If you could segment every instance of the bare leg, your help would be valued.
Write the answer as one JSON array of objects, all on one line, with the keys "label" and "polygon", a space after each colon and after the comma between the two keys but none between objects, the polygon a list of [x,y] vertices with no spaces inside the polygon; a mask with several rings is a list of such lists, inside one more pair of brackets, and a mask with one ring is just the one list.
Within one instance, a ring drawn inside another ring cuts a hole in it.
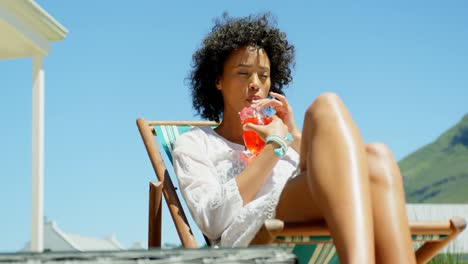
[{"label": "bare leg", "polygon": [[[294,215],[293,211],[285,212],[284,200],[289,200],[288,197],[298,196],[298,190],[293,191],[294,185],[299,186],[308,186],[308,193],[312,202],[309,206],[312,211],[308,217],[322,216],[330,228],[341,263],[375,263],[374,239],[371,202],[366,154],[364,150],[364,145],[358,131],[347,110],[337,96],[332,94],[323,94],[309,107],[305,115],[301,148],[301,169],[306,173],[296,180],[291,182],[286,185],[277,209],[277,215],[287,219],[289,214]],[[301,220],[296,212],[294,219]]]},{"label": "bare leg", "polygon": [[283,190],[278,204],[276,210],[276,218],[290,223],[299,222],[307,222],[324,219],[323,215],[316,203],[315,198],[311,195],[311,191],[308,186],[307,173],[304,172],[294,178],[289,180]]},{"label": "bare leg", "polygon": [[366,145],[372,199],[375,240],[376,254],[376,263],[416,263],[406,212],[402,179],[399,169],[390,151],[386,145],[379,143]]}]

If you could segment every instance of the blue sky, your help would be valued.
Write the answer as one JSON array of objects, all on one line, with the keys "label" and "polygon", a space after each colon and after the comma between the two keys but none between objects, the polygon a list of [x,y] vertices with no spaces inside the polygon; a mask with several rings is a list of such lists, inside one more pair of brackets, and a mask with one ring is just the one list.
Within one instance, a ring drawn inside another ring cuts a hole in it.
[{"label": "blue sky", "polygon": [[[212,19],[227,11],[235,17],[270,10],[277,18],[279,27],[286,32],[297,51],[293,82],[285,92],[294,108],[297,122],[301,124],[304,111],[317,95],[326,91],[336,92],[349,108],[366,142],[383,141],[391,147],[398,160],[431,141],[461,119],[468,110],[468,2],[464,1],[322,1],[139,1],[68,1],[36,0],[40,5],[70,31],[65,41],[52,44],[50,55],[45,60],[46,85],[45,158],[45,216],[58,222],[59,227],[66,232],[101,238],[113,233],[126,248],[136,241],[146,242],[148,182],[155,178],[135,124],[138,117],[157,120],[196,119],[185,79],[190,69],[191,56],[212,26]],[[2,122],[0,134],[0,251],[17,251],[30,239],[31,176],[31,59],[0,61],[0,118]],[[162,242],[179,243],[166,210]]]}]

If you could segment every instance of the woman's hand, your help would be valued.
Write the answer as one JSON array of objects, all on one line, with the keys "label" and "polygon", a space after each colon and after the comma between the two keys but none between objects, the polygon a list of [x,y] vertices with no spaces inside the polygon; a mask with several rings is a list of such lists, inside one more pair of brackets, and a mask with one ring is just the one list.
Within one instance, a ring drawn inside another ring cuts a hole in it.
[{"label": "woman's hand", "polygon": [[302,139],[301,131],[300,131],[295,123],[292,108],[288,102],[285,96],[270,91],[270,95],[277,99],[264,99],[258,100],[254,102],[253,107],[263,108],[269,106],[273,107],[276,111],[276,115],[280,118],[287,127],[288,131],[292,135],[293,139],[291,146],[297,153],[300,153],[300,147]]},{"label": "woman's hand", "polygon": [[245,124],[244,127],[245,130],[252,130],[256,132],[258,136],[265,140],[268,136],[273,135],[277,135],[281,137],[281,138],[285,138],[286,133],[288,132],[288,128],[278,116],[274,115],[272,117],[271,116],[272,120],[268,125],[258,125],[250,123]]},{"label": "woman's hand", "polygon": [[277,99],[267,99],[269,98],[264,99],[256,100],[252,106],[252,107],[256,107],[262,109],[269,106],[273,107],[276,111],[276,115],[280,118],[287,127],[289,132],[293,135],[299,135],[300,137],[301,132],[297,127],[294,120],[293,111],[285,96],[270,91],[270,95]]}]

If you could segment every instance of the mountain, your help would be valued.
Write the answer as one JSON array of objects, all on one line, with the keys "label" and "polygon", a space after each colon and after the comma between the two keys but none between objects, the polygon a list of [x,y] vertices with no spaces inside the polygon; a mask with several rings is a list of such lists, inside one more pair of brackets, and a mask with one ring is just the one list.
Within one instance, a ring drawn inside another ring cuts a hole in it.
[{"label": "mountain", "polygon": [[404,179],[406,198],[408,203],[468,203],[468,114],[466,114],[460,122],[445,132],[433,142],[421,148],[403,159],[399,163]]}]

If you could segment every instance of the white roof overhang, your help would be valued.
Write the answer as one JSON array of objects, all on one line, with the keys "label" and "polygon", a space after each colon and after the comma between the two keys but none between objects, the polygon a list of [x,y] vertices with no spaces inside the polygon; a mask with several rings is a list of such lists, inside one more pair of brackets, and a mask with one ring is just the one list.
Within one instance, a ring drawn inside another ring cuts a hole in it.
[{"label": "white roof overhang", "polygon": [[68,31],[32,0],[0,0],[0,59],[8,59],[26,57],[31,57],[35,55],[40,55],[44,56],[48,55],[50,47],[50,42],[63,40],[66,36]]}]

